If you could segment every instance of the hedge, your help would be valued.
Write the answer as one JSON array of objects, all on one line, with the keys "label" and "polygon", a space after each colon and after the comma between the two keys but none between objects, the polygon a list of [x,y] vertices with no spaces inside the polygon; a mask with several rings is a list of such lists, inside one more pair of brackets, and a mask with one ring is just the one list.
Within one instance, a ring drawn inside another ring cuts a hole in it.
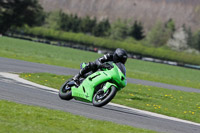
[{"label": "hedge", "polygon": [[70,32],[58,31],[41,27],[37,27],[29,28],[31,27],[27,27],[23,29],[23,30],[25,34],[33,35],[35,36],[44,38],[49,39],[64,41],[72,43],[77,43],[90,46],[94,46],[98,47],[107,48],[111,49],[122,48],[126,50],[130,53],[156,58],[164,60],[169,60],[187,64],[200,65],[200,55],[195,55],[182,52],[180,52],[169,50],[162,48],[157,48],[144,46],[138,42],[138,44],[127,43],[125,42],[108,39],[87,35],[80,33],[74,33]]}]

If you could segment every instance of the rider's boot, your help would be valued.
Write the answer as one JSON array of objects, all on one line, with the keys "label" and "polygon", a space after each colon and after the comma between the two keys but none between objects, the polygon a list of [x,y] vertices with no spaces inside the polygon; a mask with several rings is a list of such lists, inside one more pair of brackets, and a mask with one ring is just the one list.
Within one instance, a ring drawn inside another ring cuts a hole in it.
[{"label": "rider's boot", "polygon": [[83,68],[82,68],[78,74],[73,77],[73,81],[74,80],[76,85],[79,86],[80,84],[79,78],[83,76],[85,74],[89,72],[91,68],[91,64],[90,66],[91,63],[89,63],[85,65],[87,66]]},{"label": "rider's boot", "polygon": [[77,74],[72,78],[74,81],[76,86],[79,86],[80,84],[79,79],[81,76],[81,74],[79,73]]}]

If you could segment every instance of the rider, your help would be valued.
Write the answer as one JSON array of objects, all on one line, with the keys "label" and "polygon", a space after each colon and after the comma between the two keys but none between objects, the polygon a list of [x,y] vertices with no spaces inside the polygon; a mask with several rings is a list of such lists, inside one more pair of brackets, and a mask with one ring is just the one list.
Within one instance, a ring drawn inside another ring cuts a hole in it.
[{"label": "rider", "polygon": [[79,73],[73,77],[73,80],[77,83],[75,84],[79,85],[79,78],[85,74],[91,71],[95,72],[96,71],[101,67],[103,67],[103,63],[105,62],[112,61],[116,63],[120,62],[124,64],[124,66],[128,57],[127,53],[124,49],[118,48],[117,48],[113,54],[107,53],[109,54],[106,54],[102,57],[93,62],[91,62],[87,63],[85,67],[81,69]]}]

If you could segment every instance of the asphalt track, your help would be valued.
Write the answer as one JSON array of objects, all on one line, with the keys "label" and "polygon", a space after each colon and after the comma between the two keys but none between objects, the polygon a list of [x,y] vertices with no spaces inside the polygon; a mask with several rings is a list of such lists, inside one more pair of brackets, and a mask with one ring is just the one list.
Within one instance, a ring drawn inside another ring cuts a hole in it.
[{"label": "asphalt track", "polygon": [[[59,99],[57,92],[46,90],[42,87],[38,87],[23,83],[6,77],[0,76],[0,99],[3,99],[20,103],[45,107],[53,109],[65,111],[95,119],[116,122],[116,123],[128,125],[141,128],[149,129],[161,132],[178,133],[200,133],[200,126],[198,125],[162,118],[137,111],[125,108],[109,105],[105,106],[101,108],[94,107],[90,104],[76,101],[72,100],[73,101],[64,101]],[[20,72],[46,72],[65,75],[69,74],[72,75],[78,72],[77,70],[60,67],[28,62],[4,58],[0,58],[0,72],[13,72],[11,73]],[[131,78],[129,82],[133,82]],[[191,90],[187,87],[187,91]]]},{"label": "asphalt track", "polygon": [[[15,73],[28,72],[32,73],[37,72],[43,72],[56,74],[61,75],[73,75],[77,74],[79,70],[75,69],[50,65],[43,64],[30,62],[19,60],[4,58],[0,57],[0,72],[8,72]],[[140,84],[145,85],[159,87],[169,89],[184,91],[189,92],[193,92],[200,93],[200,89],[191,88],[172,85],[162,83],[154,82],[150,81],[127,78],[128,83]]]}]

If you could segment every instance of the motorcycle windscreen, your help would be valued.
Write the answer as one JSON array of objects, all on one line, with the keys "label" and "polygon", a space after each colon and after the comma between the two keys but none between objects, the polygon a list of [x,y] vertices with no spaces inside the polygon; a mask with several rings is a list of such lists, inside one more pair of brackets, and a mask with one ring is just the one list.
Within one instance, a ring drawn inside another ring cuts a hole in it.
[{"label": "motorcycle windscreen", "polygon": [[126,69],[124,64],[120,63],[116,63],[116,64],[121,71],[124,75],[125,77],[126,75]]}]

